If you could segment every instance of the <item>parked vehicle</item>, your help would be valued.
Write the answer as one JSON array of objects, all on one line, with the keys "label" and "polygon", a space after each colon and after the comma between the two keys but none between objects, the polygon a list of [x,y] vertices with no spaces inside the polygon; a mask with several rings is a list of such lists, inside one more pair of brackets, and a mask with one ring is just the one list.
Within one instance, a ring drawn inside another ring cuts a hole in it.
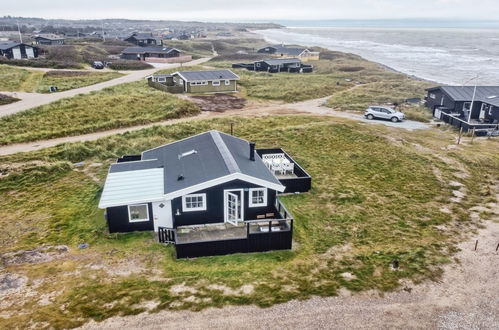
[{"label": "parked vehicle", "polygon": [[103,62],[99,61],[94,61],[92,65],[93,68],[96,69],[104,69],[104,65]]},{"label": "parked vehicle", "polygon": [[383,119],[390,120],[393,122],[397,122],[402,121],[405,119],[405,115],[401,112],[399,112],[393,109],[388,107],[378,106],[370,106],[366,111],[364,115],[365,117],[366,118],[371,120],[376,118],[379,119]]}]

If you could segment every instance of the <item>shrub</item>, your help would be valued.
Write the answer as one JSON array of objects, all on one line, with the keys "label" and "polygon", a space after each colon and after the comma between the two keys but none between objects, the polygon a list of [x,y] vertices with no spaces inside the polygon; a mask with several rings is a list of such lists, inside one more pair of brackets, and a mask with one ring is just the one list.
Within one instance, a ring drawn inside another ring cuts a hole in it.
[{"label": "shrub", "polygon": [[2,94],[0,94],[0,105],[10,104],[11,103],[19,101],[20,99],[6,95]]},{"label": "shrub", "polygon": [[147,63],[141,61],[129,60],[116,60],[118,61],[114,61],[108,65],[109,68],[115,70],[140,70],[149,69],[153,68],[153,66]]},{"label": "shrub", "polygon": [[16,66],[36,67],[41,68],[67,69],[69,68],[74,69],[82,69],[83,65],[79,63],[75,62],[71,62],[54,60],[45,59],[41,58],[25,60],[8,59],[0,56],[0,64],[4,64]]}]

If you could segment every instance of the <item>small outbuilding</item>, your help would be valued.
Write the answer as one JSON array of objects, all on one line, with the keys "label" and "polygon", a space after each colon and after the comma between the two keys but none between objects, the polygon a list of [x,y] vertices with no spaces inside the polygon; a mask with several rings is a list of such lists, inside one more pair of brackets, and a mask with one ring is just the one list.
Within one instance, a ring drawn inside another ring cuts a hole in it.
[{"label": "small outbuilding", "polygon": [[0,56],[2,56],[11,59],[22,59],[24,58],[29,59],[38,57],[38,47],[36,47],[26,44],[15,41],[0,41]]},{"label": "small outbuilding", "polygon": [[36,35],[34,38],[36,44],[43,45],[63,45],[65,42],[65,38],[54,34],[39,34],[41,35]]}]

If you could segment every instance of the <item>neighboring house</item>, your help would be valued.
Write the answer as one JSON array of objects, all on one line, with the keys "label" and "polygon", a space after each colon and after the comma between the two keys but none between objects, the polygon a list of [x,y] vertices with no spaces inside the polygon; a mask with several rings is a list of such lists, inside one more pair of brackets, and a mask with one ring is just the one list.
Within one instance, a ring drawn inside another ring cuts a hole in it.
[{"label": "neighboring house", "polygon": [[0,41],[0,55],[10,59],[34,58],[38,57],[38,48],[33,46],[18,42],[14,41]]},{"label": "neighboring house", "polygon": [[121,59],[136,60],[145,60],[148,58],[163,58],[180,57],[180,51],[174,48],[162,47],[155,46],[153,47],[128,47],[123,50],[121,54]]},{"label": "neighboring house", "polygon": [[[255,144],[236,137],[213,130],[152,149],[144,151],[141,155],[124,156],[110,166],[98,208],[105,209],[109,232],[156,231],[160,242],[175,244],[178,258],[218,255],[241,252],[253,252],[292,248],[293,217],[279,200],[278,194],[284,192],[307,192],[311,186],[311,178],[283,149],[269,149],[255,150]],[[278,163],[287,165],[276,172],[274,166]],[[288,183],[294,190],[287,190]]]},{"label": "neighboring house", "polygon": [[63,45],[65,42],[65,38],[54,34],[39,34],[41,35],[37,35],[32,39],[34,39],[36,44],[45,45]]},{"label": "neighboring house", "polygon": [[234,68],[245,68],[249,70],[270,72],[271,73],[287,72],[304,73],[308,73],[313,71],[313,66],[309,65],[303,64],[301,60],[297,58],[276,58],[272,59],[267,59],[248,64],[242,63],[236,63],[231,66]]},{"label": "neighboring house", "polygon": [[136,32],[131,35],[125,38],[124,41],[126,41],[142,47],[147,46],[162,46],[163,42],[161,38],[158,38],[154,37],[152,33],[138,33]]},{"label": "neighboring house", "polygon": [[439,86],[433,88],[427,89],[427,95],[425,99],[426,106],[432,109],[433,115],[436,119],[441,119],[457,127],[462,127],[466,130],[471,129],[485,129],[496,126],[499,122],[499,86]]},{"label": "neighboring house", "polygon": [[[171,75],[153,75],[148,77],[149,83],[151,86],[173,93],[206,93],[229,92],[237,92],[237,82],[240,78],[230,70],[202,70],[200,71],[185,71],[172,73]],[[156,86],[157,82],[158,83],[166,87],[162,89],[161,86]]]},{"label": "neighboring house", "polygon": [[258,50],[257,53],[263,53],[271,55],[273,57],[285,57],[283,58],[291,57],[295,57],[301,59],[302,61],[315,60],[319,60],[320,52],[311,51],[306,48],[299,48],[287,47],[283,45],[270,45],[265,47]]}]

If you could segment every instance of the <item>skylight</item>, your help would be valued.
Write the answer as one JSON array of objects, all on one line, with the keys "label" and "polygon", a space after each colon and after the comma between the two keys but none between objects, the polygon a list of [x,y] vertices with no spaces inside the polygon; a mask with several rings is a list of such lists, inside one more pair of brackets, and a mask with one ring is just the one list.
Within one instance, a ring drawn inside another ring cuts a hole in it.
[{"label": "skylight", "polygon": [[186,152],[185,152],[179,155],[178,158],[179,160],[184,157],[191,156],[189,155],[197,154],[197,151],[195,150],[191,150]]}]

